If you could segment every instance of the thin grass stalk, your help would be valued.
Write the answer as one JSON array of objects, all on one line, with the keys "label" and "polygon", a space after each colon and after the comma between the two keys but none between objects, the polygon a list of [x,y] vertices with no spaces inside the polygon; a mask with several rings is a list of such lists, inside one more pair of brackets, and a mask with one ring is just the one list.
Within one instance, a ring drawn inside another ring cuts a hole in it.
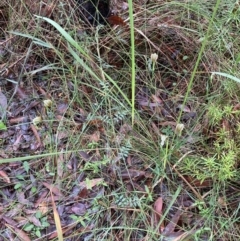
[{"label": "thin grass stalk", "polygon": [[135,44],[134,27],[133,9],[133,4],[132,0],[128,0],[129,10],[130,25],[130,29],[131,47],[131,84],[132,102],[132,109],[131,113],[132,117],[132,126],[134,125],[134,121],[135,105],[135,74],[136,76],[135,69]]}]

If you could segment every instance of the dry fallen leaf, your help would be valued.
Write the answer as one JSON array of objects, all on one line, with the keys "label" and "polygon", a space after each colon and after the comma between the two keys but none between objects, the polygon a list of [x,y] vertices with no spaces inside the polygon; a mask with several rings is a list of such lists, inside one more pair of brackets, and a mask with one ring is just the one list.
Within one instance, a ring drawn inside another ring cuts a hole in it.
[{"label": "dry fallen leaf", "polygon": [[18,86],[17,89],[16,93],[19,99],[24,99],[28,98],[28,95],[26,94],[24,89]]},{"label": "dry fallen leaf", "polygon": [[35,201],[34,207],[37,208],[43,201],[47,195],[48,193],[48,191],[45,191],[39,194],[40,195],[36,202]]},{"label": "dry fallen leaf", "polygon": [[49,211],[48,206],[46,202],[41,202],[43,203],[39,203],[38,208],[38,209],[41,213],[43,215],[47,213]]},{"label": "dry fallen leaf", "polygon": [[2,177],[3,181],[5,181],[7,183],[11,183],[10,180],[10,179],[6,173],[5,171],[1,170],[0,171],[0,176]]},{"label": "dry fallen leaf", "polygon": [[79,215],[83,215],[85,214],[87,210],[85,205],[82,203],[76,203],[71,207],[71,211],[75,214],[81,216]]},{"label": "dry fallen leaf", "polygon": [[91,189],[95,186],[100,184],[103,183],[104,180],[101,178],[95,178],[97,179],[93,179],[89,180],[89,179],[85,181],[79,183],[79,185],[83,188]]},{"label": "dry fallen leaf", "polygon": [[63,195],[59,189],[60,188],[56,188],[58,187],[51,185],[53,184],[49,184],[46,182],[41,183],[53,193],[58,196],[63,196]]},{"label": "dry fallen leaf", "polygon": [[18,222],[17,222],[11,218],[10,218],[6,216],[2,215],[1,218],[8,224],[12,226],[17,226],[18,224]]},{"label": "dry fallen leaf", "polygon": [[154,209],[158,216],[161,218],[163,205],[163,201],[162,197],[160,197],[155,201],[154,205]]},{"label": "dry fallen leaf", "polygon": [[35,216],[31,215],[32,216],[28,216],[27,219],[36,226],[39,227],[43,226],[42,225],[39,219],[38,220]]},{"label": "dry fallen leaf", "polygon": [[61,152],[58,157],[57,160],[57,173],[58,179],[61,179],[63,175],[64,165],[65,157],[64,159],[64,154]]},{"label": "dry fallen leaf", "polygon": [[20,148],[21,138],[22,138],[22,134],[18,134],[18,135],[14,143],[13,144],[13,150],[16,151]]},{"label": "dry fallen leaf", "polygon": [[22,230],[15,227],[11,226],[7,224],[5,224],[8,228],[14,230],[15,233],[20,240],[25,241],[31,241],[31,240],[28,235],[27,233]]},{"label": "dry fallen leaf", "polygon": [[174,215],[168,224],[164,229],[162,233],[163,235],[167,236],[173,233],[177,224],[182,213],[183,212],[179,209]]},{"label": "dry fallen leaf", "polygon": [[80,156],[86,161],[90,160],[91,158],[91,156],[87,153],[83,151],[79,151]]},{"label": "dry fallen leaf", "polygon": [[35,125],[31,124],[30,123],[30,127],[33,132],[33,133],[37,140],[38,144],[38,146],[42,146],[42,144],[40,136],[37,129]]},{"label": "dry fallen leaf", "polygon": [[122,18],[118,16],[113,15],[109,17],[108,16],[107,20],[110,24],[111,25],[115,25],[126,26],[126,24]]},{"label": "dry fallen leaf", "polygon": [[51,191],[51,195],[52,203],[53,211],[54,219],[56,227],[58,239],[59,241],[63,241],[63,233],[60,217],[56,207],[52,193],[52,190],[49,191]]},{"label": "dry fallen leaf", "polygon": [[155,209],[154,218],[154,224],[157,228],[158,226],[159,228],[159,232],[162,232],[164,228],[164,226],[163,222],[162,222],[159,227],[159,223],[160,219],[161,221],[162,213],[163,203],[163,199],[164,198],[160,197],[155,201],[154,206],[154,211]]},{"label": "dry fallen leaf", "polygon": [[25,198],[25,193],[22,191],[18,191],[20,192],[16,192],[18,193],[16,194],[18,202],[25,205],[30,205],[31,204],[29,200]]},{"label": "dry fallen leaf", "polygon": [[5,116],[7,107],[7,99],[6,97],[2,92],[0,88],[0,117],[3,118]]},{"label": "dry fallen leaf", "polygon": [[[73,223],[69,225],[66,227],[62,228],[62,233],[64,234],[70,230],[72,230],[78,223],[76,222],[74,223]],[[49,240],[53,239],[57,237],[57,230],[53,232],[48,238],[48,240]],[[83,226],[82,231],[85,231],[89,229],[84,227]]]},{"label": "dry fallen leaf", "polygon": [[89,140],[92,142],[97,142],[95,143],[99,142],[100,138],[100,132],[99,131],[95,131],[92,135],[91,134]]},{"label": "dry fallen leaf", "polygon": [[121,172],[120,176],[121,176],[123,180],[133,179],[137,179],[145,177],[146,173],[143,171],[138,170],[134,169],[127,169],[129,170],[125,170]]}]

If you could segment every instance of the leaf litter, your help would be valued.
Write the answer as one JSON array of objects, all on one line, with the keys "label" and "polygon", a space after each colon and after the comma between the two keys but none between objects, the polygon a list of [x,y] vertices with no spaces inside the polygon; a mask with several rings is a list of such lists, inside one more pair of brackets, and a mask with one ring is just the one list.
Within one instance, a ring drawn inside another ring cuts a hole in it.
[{"label": "leaf litter", "polygon": [[[196,130],[194,125],[202,113],[198,113],[198,104],[194,96],[185,103],[183,97],[186,91],[195,56],[191,54],[198,50],[196,41],[172,26],[180,27],[182,23],[174,14],[160,16],[155,12],[145,21],[150,25],[147,31],[141,28],[144,14],[143,6],[147,6],[147,1],[141,1],[141,5],[134,3],[139,15],[143,13],[142,18],[136,18],[136,60],[137,66],[136,109],[142,119],[146,120],[147,125],[143,127],[140,119],[136,119],[137,127],[132,127],[129,123],[124,100],[118,96],[123,105],[113,98],[107,105],[117,105],[110,111],[103,108],[104,97],[113,87],[107,83],[95,83],[66,53],[67,47],[57,32],[44,22],[39,23],[47,42],[59,47],[63,54],[34,45],[34,52],[28,56],[29,41],[21,37],[7,35],[7,24],[14,20],[14,15],[9,19],[2,16],[3,8],[0,15],[5,31],[5,40],[8,45],[1,54],[0,63],[1,68],[0,115],[3,122],[0,126],[1,150],[0,157],[3,159],[14,158],[10,164],[0,164],[1,200],[1,215],[0,224],[3,240],[35,240],[39,232],[43,240],[49,240],[65,236],[67,240],[94,240],[98,239],[119,240],[190,240],[191,236],[200,231],[203,223],[200,213],[203,204],[194,204],[193,195],[203,201],[211,190],[214,180],[208,179],[201,181],[190,175],[184,175],[173,165],[159,165],[160,157],[152,156],[157,150],[163,161],[170,157],[162,155],[176,134],[180,140],[187,140],[186,151],[199,149],[193,144],[198,142],[195,132],[201,131],[201,127]],[[107,74],[116,77],[117,84],[123,88],[129,89],[129,76],[125,68],[129,60],[128,5],[126,1],[113,1],[113,16],[109,16],[108,20],[112,26],[109,30],[116,40],[100,31],[98,47],[91,39],[88,30],[79,22],[75,24],[90,41],[80,43],[88,45],[90,59],[101,53],[102,67]],[[32,5],[30,1],[26,1],[27,8],[22,8],[22,16],[26,16],[30,33],[37,25],[36,19],[29,15],[29,11],[46,16],[57,19],[62,10],[60,5],[45,4],[42,8],[36,3]],[[62,57],[66,62],[66,66],[60,66],[61,71],[45,68],[51,62],[58,63]],[[154,77],[149,60],[153,50],[158,53]],[[185,188],[171,203],[174,192],[169,183]],[[229,206],[226,196],[222,195],[217,200],[222,209]],[[230,133],[232,127],[230,121],[223,117],[221,126]],[[175,153],[171,153],[174,161],[179,160],[186,150],[179,148]],[[37,160],[28,159],[27,164],[19,162],[23,156],[40,155]],[[107,236],[98,230],[115,227]],[[6,5],[17,12],[18,6],[12,3]],[[49,158],[41,157],[41,153],[53,153]],[[70,4],[65,10],[70,12],[75,9]],[[155,89],[147,82],[151,79],[156,85]],[[168,177],[159,174],[165,168]],[[233,111],[238,111],[238,104],[234,103]],[[62,24],[71,28],[63,17]],[[115,70],[123,71],[120,76],[116,76]],[[202,236],[202,240],[207,240],[207,231]],[[204,64],[200,72],[208,72]],[[137,215],[141,213],[146,215],[144,220]],[[178,119],[179,112],[183,113],[179,124]],[[239,190],[237,186],[232,193],[236,194]],[[209,123],[205,123],[205,129],[209,130]],[[128,228],[123,229],[124,219]],[[198,86],[192,91],[199,92]],[[189,135],[186,130],[194,130]],[[65,150],[74,150],[66,154]],[[67,80],[63,83],[62,75]],[[76,87],[77,94],[72,91]],[[234,202],[230,206],[236,208]],[[100,62],[97,57],[94,62]],[[41,121],[35,121],[39,116]],[[149,138],[155,142],[148,142]],[[141,151],[137,148],[142,145]],[[201,97],[201,92],[196,99]]]}]

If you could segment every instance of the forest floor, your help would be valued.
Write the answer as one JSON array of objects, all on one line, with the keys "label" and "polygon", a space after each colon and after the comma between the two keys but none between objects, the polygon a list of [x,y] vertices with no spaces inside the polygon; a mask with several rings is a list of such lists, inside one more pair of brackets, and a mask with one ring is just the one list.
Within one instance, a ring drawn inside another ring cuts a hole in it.
[{"label": "forest floor", "polygon": [[[142,241],[154,240],[173,241],[217,241],[240,240],[240,84],[240,5],[238,0],[178,0],[174,1],[164,0],[112,1],[110,5],[111,15],[107,19],[108,24],[92,25],[83,20],[86,15],[73,0],[36,1],[22,0],[2,0],[0,4],[0,187],[0,240],[48,240],[85,241],[89,240]],[[98,6],[105,12],[106,3]]]}]

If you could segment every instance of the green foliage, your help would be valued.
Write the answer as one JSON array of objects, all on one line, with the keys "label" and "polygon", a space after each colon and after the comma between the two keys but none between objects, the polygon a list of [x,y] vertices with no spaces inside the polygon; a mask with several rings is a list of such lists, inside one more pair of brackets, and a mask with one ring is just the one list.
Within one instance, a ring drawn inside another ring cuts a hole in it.
[{"label": "green foliage", "polygon": [[240,113],[240,111],[235,111],[233,110],[233,106],[229,104],[223,104],[211,103],[207,108],[207,113],[209,120],[210,124],[216,126],[220,124],[220,120],[221,121],[224,119],[228,119],[230,118],[235,114],[239,115]]},{"label": "green foliage", "polygon": [[127,197],[124,194],[120,195],[116,195],[115,198],[115,204],[119,207],[133,207],[131,208],[136,207],[134,208],[141,206],[141,198],[140,200],[138,196],[135,196]]},{"label": "green foliage", "polygon": [[5,130],[7,130],[7,128],[3,121],[1,119],[0,122],[0,131]]},{"label": "green foliage", "polygon": [[219,155],[215,154],[214,156],[204,157],[189,157],[184,160],[183,165],[180,167],[183,172],[189,175],[191,175],[195,177],[199,180],[203,181],[206,179],[210,178],[214,180],[217,180],[225,182],[229,180],[233,179],[237,177],[237,172],[235,168],[237,162],[237,158],[236,153],[232,150],[228,150],[230,151],[223,152]]},{"label": "green foliage", "polygon": [[127,158],[132,147],[130,141],[128,140],[125,145],[122,145],[119,150],[119,154],[118,152],[119,157],[124,159]]},{"label": "green foliage", "polygon": [[[32,231],[39,239],[42,236],[41,231],[50,226],[50,225],[47,219],[47,216],[42,216],[41,212],[37,211],[39,212],[36,212],[35,219],[35,224],[32,222],[28,222],[25,226],[24,224],[23,230],[27,232],[28,232]],[[39,222],[38,226],[36,223]]]},{"label": "green foliage", "polygon": [[105,165],[109,164],[110,160],[107,158],[103,158],[103,159],[98,161],[92,162],[90,161],[86,162],[83,168],[84,171],[89,171],[95,173],[93,174],[101,173],[101,171],[102,167],[107,166]]}]

